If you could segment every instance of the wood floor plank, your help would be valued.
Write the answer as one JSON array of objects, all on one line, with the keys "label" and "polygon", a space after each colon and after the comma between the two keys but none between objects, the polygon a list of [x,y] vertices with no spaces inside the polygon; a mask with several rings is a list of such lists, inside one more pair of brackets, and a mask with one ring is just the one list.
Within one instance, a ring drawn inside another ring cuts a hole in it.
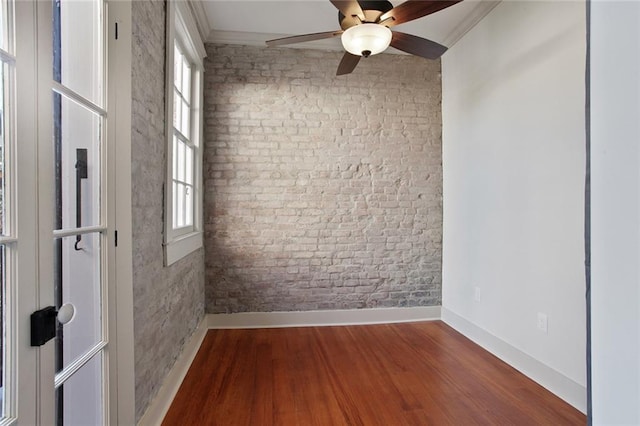
[{"label": "wood floor plank", "polygon": [[446,425],[585,425],[586,419],[584,415],[440,321],[417,323],[363,326],[238,330],[210,330],[207,335],[162,425]]}]

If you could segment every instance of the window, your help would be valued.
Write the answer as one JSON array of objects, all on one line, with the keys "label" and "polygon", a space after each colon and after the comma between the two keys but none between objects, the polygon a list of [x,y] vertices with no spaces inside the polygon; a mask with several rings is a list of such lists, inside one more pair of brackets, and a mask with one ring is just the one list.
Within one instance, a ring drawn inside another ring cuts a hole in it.
[{"label": "window", "polygon": [[195,21],[186,2],[176,0],[168,3],[168,33],[167,46],[173,46],[167,49],[167,117],[172,118],[167,121],[167,176],[165,188],[165,264],[171,264],[202,246],[202,107],[202,76],[203,70],[202,59],[205,55],[204,47],[197,31]]},{"label": "window", "polygon": [[192,118],[191,101],[191,91],[192,67],[176,42],[174,48],[174,83],[172,148],[173,152],[172,187],[173,205],[173,226],[174,230],[192,231],[193,223],[193,202],[192,198],[194,190],[194,173],[193,166],[196,147],[193,142],[191,127]]}]

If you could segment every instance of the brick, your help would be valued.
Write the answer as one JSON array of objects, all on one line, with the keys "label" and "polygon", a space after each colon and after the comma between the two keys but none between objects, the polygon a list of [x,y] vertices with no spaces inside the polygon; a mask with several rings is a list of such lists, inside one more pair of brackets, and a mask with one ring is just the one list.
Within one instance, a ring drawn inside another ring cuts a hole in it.
[{"label": "brick", "polygon": [[407,56],[375,56],[361,62],[353,75],[340,77],[334,75],[342,53],[294,49],[280,49],[210,44],[206,46],[204,155],[206,176],[205,205],[206,235],[206,309],[209,313],[440,305],[441,301],[442,179],[441,159],[440,62]]},{"label": "brick", "polygon": [[[155,396],[182,349],[183,344],[193,333],[204,315],[204,292],[205,270],[203,249],[199,250],[168,267],[163,266],[163,188],[164,180],[166,140],[164,119],[165,73],[165,1],[132,1],[132,140],[131,149],[133,194],[132,199],[133,288],[135,352],[135,408],[136,422],[141,418],[149,403]],[[209,171],[232,169],[216,163],[215,151],[207,153],[210,157]],[[207,179],[207,183],[228,182],[219,178],[223,175],[212,173],[213,179]]]}]

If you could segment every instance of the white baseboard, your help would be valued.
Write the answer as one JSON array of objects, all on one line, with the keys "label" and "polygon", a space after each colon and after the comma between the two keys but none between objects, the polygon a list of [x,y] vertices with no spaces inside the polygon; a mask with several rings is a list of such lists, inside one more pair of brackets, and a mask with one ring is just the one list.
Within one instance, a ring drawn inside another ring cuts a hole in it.
[{"label": "white baseboard", "polygon": [[259,312],[224,314],[207,314],[207,324],[209,329],[254,328],[269,328],[352,325],[394,323],[436,320],[440,319],[440,306],[431,306],[429,307],[392,308],[382,308],[343,310],[308,311],[290,312]]},{"label": "white baseboard", "polygon": [[190,339],[185,345],[182,352],[165,378],[162,385],[155,398],[151,401],[144,414],[138,423],[138,426],[160,426],[172,403],[203,341],[207,331],[207,317],[205,316],[200,323]]},{"label": "white baseboard", "polygon": [[530,356],[492,334],[446,308],[442,308],[442,320],[450,326],[491,353],[519,371],[582,412],[586,414],[587,403],[586,388],[553,369]]}]

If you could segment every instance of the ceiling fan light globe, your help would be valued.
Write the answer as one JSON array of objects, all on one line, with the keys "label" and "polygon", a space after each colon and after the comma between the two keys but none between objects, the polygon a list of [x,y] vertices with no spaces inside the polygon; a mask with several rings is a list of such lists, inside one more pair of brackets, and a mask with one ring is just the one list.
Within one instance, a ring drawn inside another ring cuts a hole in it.
[{"label": "ceiling fan light globe", "polygon": [[342,43],[345,50],[354,55],[364,56],[362,52],[370,52],[367,56],[380,53],[387,49],[390,44],[392,37],[392,33],[390,29],[385,26],[372,23],[364,23],[366,24],[357,25],[347,29],[341,36]]}]

